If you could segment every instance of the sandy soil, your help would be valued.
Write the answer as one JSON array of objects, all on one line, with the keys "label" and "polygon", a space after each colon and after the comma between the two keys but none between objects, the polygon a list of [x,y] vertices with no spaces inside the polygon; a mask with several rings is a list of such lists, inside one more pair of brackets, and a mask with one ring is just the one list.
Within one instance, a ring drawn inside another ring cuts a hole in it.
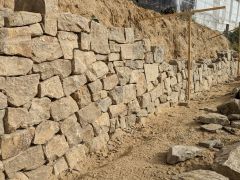
[{"label": "sandy soil", "polygon": [[[174,175],[187,171],[198,169],[210,169],[214,156],[214,151],[207,149],[206,148],[202,156],[173,166],[166,164],[166,153],[171,145],[196,145],[201,141],[213,138],[221,139],[224,144],[230,144],[239,140],[239,137],[223,131],[219,133],[212,133],[204,132],[199,129],[199,125],[193,121],[194,118],[203,113],[208,113],[203,108],[215,109],[216,106],[230,99],[230,95],[229,92],[235,87],[240,86],[240,82],[216,86],[209,92],[205,93],[190,103],[190,108],[177,106],[178,107],[169,108],[164,110],[155,116],[150,117],[147,127],[135,129],[132,134],[128,134],[115,144],[114,150],[110,152],[106,158],[94,156],[87,163],[81,166],[85,167],[86,172],[75,172],[67,173],[62,179],[76,180],[78,179],[91,180],[95,179],[100,180],[140,180],[153,179],[168,180]],[[87,168],[90,168],[86,174]]]},{"label": "sandy soil", "polygon": [[[187,44],[188,40],[187,27],[187,22],[183,18],[167,17],[164,18],[159,14],[153,11],[144,9],[135,5],[131,0],[59,0],[60,11],[70,12],[90,18],[94,15],[102,23],[109,27],[111,26],[124,27],[134,27],[140,36],[150,38],[153,45],[159,45],[164,48],[166,60],[171,60],[174,58],[187,58]],[[224,50],[228,49],[228,42],[225,37],[221,36],[215,38],[211,38],[220,33],[194,23],[193,22],[192,28],[193,50],[192,54],[194,59],[214,57],[217,50]]]}]

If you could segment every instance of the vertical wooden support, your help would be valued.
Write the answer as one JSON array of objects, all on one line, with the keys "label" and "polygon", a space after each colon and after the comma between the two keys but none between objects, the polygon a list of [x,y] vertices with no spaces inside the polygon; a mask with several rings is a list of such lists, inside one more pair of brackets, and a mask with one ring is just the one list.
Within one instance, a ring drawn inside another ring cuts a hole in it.
[{"label": "vertical wooden support", "polygon": [[192,14],[189,14],[188,25],[188,100],[187,98],[188,102],[190,102],[191,96],[191,68],[192,70],[191,63],[191,30],[192,18]]},{"label": "vertical wooden support", "polygon": [[240,64],[240,23],[239,21],[238,34],[238,69],[237,73],[239,74],[237,74],[239,77],[240,73],[240,66],[239,68]]}]

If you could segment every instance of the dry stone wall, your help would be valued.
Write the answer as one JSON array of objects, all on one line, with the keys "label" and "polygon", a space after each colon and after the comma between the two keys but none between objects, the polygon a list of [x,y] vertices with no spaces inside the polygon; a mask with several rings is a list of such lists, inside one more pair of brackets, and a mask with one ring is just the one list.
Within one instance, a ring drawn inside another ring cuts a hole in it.
[{"label": "dry stone wall", "polygon": [[[46,179],[53,175],[56,176],[68,169],[75,169],[77,164],[85,162],[88,153],[106,153],[108,149],[108,141],[118,128],[128,132],[136,123],[162,107],[186,100],[187,74],[186,61],[180,60],[165,61],[163,57],[164,50],[160,47],[152,47],[149,39],[137,39],[134,34],[134,29],[117,27],[108,28],[97,22],[77,15],[66,13],[58,13],[41,14],[25,11],[13,12],[9,10],[5,10],[0,13],[0,122],[1,147],[0,179],[12,179],[21,177],[27,179]],[[196,94],[210,89],[212,85],[228,81],[236,76],[237,62],[232,52],[220,52],[217,59],[200,61],[193,64],[191,94]]]}]

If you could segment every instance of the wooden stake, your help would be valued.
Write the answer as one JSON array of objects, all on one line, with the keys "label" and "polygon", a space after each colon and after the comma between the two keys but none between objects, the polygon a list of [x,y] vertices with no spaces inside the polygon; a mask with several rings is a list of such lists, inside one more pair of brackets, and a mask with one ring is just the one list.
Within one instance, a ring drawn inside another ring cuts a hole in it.
[{"label": "wooden stake", "polygon": [[192,18],[192,14],[189,14],[188,27],[188,99],[187,99],[189,103],[191,98],[190,96],[191,94],[191,68],[192,70],[191,63],[191,28]]}]

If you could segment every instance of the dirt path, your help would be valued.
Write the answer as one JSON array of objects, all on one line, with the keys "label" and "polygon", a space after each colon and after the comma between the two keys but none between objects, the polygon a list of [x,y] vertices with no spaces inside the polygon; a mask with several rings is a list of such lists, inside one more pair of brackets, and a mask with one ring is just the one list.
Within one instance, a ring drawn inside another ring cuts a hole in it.
[{"label": "dirt path", "polygon": [[166,153],[170,146],[179,144],[188,145],[196,145],[201,141],[213,138],[221,139],[225,144],[229,144],[238,140],[238,136],[231,135],[225,132],[214,134],[209,133],[199,130],[199,125],[192,120],[199,115],[205,113],[204,108],[216,108],[216,106],[224,102],[230,98],[229,92],[235,87],[240,86],[240,83],[235,82],[227,85],[220,85],[212,89],[210,93],[205,93],[202,97],[192,101],[190,108],[182,107],[178,107],[170,108],[161,113],[151,118],[147,127],[136,129],[131,135],[127,135],[117,144],[117,148],[106,157],[92,157],[88,163],[80,166],[95,168],[87,173],[81,172],[72,172],[65,175],[63,179],[106,180],[106,179],[113,180],[149,180],[154,179],[167,180],[174,175],[182,172],[201,168],[204,169],[209,169],[214,157],[214,152],[209,150],[205,150],[203,157],[196,158],[192,160],[181,163],[175,166],[170,166],[165,163]]}]

